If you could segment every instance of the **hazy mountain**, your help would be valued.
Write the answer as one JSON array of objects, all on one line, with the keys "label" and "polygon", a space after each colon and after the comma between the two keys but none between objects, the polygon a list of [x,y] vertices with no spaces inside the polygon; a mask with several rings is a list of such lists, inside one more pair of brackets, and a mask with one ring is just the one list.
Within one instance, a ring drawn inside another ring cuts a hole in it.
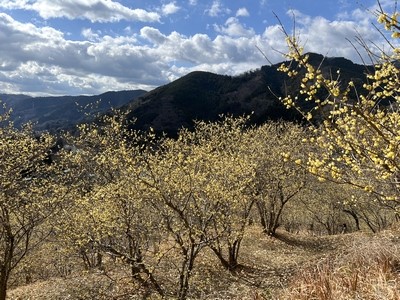
[{"label": "hazy mountain", "polygon": [[20,101],[23,100],[31,98],[30,96],[22,94],[1,94],[0,92],[0,101],[1,101],[8,104],[6,105],[11,105]]},{"label": "hazy mountain", "polygon": [[[136,120],[135,128],[145,130],[152,126],[156,131],[162,131],[174,136],[180,127],[193,127],[193,119],[210,120],[217,120],[220,114],[240,115],[253,113],[252,122],[259,123],[272,119],[300,120],[301,118],[297,112],[285,108],[277,98],[285,95],[285,93],[295,94],[299,92],[294,83],[297,79],[289,79],[285,74],[276,70],[279,64],[271,66],[263,66],[260,70],[251,71],[239,76],[234,77],[196,71],[158,88],[146,94],[125,107],[129,112],[129,117]],[[319,66],[325,76],[337,76],[336,70],[341,69],[340,80],[344,83],[354,79],[358,88],[362,88],[362,84],[365,80],[366,66],[358,65],[344,58],[325,58],[321,55],[310,53],[310,62],[317,67]],[[304,107],[311,104],[303,102]]]},{"label": "hazy mountain", "polygon": [[67,129],[76,124],[85,120],[85,113],[93,114],[98,112],[103,114],[112,108],[117,108],[129,103],[147,92],[143,90],[133,90],[129,91],[107,92],[99,95],[91,96],[70,96],[48,97],[31,97],[24,95],[20,95],[0,94],[0,99],[9,107],[13,109],[12,117],[17,126],[30,121],[36,123],[35,128],[38,130],[48,130],[55,131],[61,129]]}]

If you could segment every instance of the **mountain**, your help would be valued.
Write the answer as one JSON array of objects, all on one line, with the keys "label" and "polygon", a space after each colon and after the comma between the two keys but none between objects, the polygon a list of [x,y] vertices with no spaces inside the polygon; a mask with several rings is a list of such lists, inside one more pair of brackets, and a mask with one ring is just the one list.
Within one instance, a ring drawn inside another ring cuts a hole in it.
[{"label": "mountain", "polygon": [[[247,72],[239,76],[228,76],[199,71],[193,72],[174,81],[158,88],[142,96],[137,100],[123,107],[129,112],[128,117],[136,120],[134,128],[146,131],[151,126],[156,132],[164,132],[171,136],[175,136],[178,130],[183,127],[191,128],[195,119],[214,121],[218,119],[221,114],[237,115],[252,114],[251,121],[256,124],[271,120],[283,119],[300,121],[301,117],[295,110],[287,110],[277,98],[285,96],[285,92],[293,95],[299,94],[298,85],[298,79],[291,79],[277,69],[280,64],[265,66],[258,70]],[[344,84],[351,80],[355,82],[357,87],[362,89],[362,84],[366,79],[365,74],[368,70],[365,66],[356,64],[344,58],[328,58],[318,54],[309,53],[309,61],[316,67],[320,67],[324,76],[337,76],[336,70],[341,70],[340,80]],[[303,100],[302,105],[306,108],[311,104]]]},{"label": "mountain", "polygon": [[[14,95],[0,94],[0,99],[13,109],[13,117],[17,126],[28,121],[36,122],[36,129],[55,131],[62,129],[68,129],[76,124],[87,120],[85,113],[106,113],[112,107],[120,107],[128,113],[128,118],[135,121],[133,128],[147,131],[151,126],[156,132],[163,132],[170,136],[175,136],[181,127],[192,128],[195,120],[213,121],[219,119],[221,114],[237,116],[251,114],[251,122],[256,125],[269,120],[276,120],[280,119],[296,121],[302,121],[300,114],[293,110],[287,110],[277,98],[287,94],[299,95],[300,105],[307,110],[313,103],[306,102],[299,92],[299,78],[289,78],[283,73],[276,70],[280,64],[270,66],[264,66],[257,70],[250,71],[238,76],[230,76],[198,71],[190,73],[170,83],[148,92],[142,90],[110,92],[94,96],[31,97],[24,95]],[[326,77],[337,78],[337,70],[340,70],[340,81],[344,87],[351,79],[355,83],[357,90],[362,92],[363,84],[366,80],[366,73],[370,72],[370,67],[353,63],[347,59],[339,57],[325,57],[319,54],[308,53],[310,63],[319,68]],[[327,95],[320,95],[321,99]],[[292,63],[286,60],[285,64]]]},{"label": "mountain", "polygon": [[30,96],[22,94],[1,94],[0,92],[0,101],[4,102],[2,103],[7,103],[8,106],[14,103],[16,103],[22,100],[28,99],[32,98]]},{"label": "mountain", "polygon": [[134,127],[141,130],[146,130],[151,127],[158,132],[164,132],[171,136],[175,136],[179,128],[186,127],[191,128],[194,120],[206,120],[210,121],[217,120],[222,113],[237,116],[254,112],[252,121],[259,124],[267,119],[294,119],[299,117],[294,111],[289,112],[272,93],[281,90],[285,76],[271,67],[264,67],[259,70],[233,77],[198,71],[191,73],[175,81],[154,90],[141,97],[135,102],[129,104],[126,108],[129,112],[128,117],[136,120]]},{"label": "mountain", "polygon": [[13,109],[12,117],[16,126],[26,123],[29,121],[35,122],[35,130],[44,130],[55,131],[63,129],[68,129],[80,122],[82,122],[87,118],[86,114],[104,113],[108,111],[112,108],[118,108],[136,99],[147,92],[143,90],[132,90],[130,91],[112,91],[93,96],[69,96],[47,97],[31,97],[24,95],[20,95],[0,94],[0,98],[8,107]]}]

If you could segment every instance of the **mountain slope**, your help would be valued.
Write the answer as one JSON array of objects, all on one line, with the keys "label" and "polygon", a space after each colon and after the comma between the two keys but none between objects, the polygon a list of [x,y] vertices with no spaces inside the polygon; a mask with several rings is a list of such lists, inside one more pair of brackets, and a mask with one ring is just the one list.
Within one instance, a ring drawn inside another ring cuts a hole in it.
[{"label": "mountain slope", "polygon": [[[145,130],[151,127],[160,132],[164,132],[171,136],[175,136],[180,127],[192,128],[194,120],[199,119],[212,121],[218,119],[220,114],[240,115],[253,113],[252,118],[252,123],[260,123],[272,119],[300,120],[301,116],[295,111],[286,109],[277,98],[286,94],[284,93],[298,94],[297,79],[290,79],[283,73],[277,71],[279,64],[271,66],[264,66],[259,70],[248,72],[242,75],[233,77],[229,76],[197,71],[182,77],[166,85],[160,87],[146,94],[136,101],[124,107],[129,111],[129,118],[136,119],[135,128]],[[345,58],[325,58],[321,55],[310,53],[310,62],[317,67],[319,66],[325,76],[336,76],[336,70],[341,69],[341,79],[344,84],[353,79],[360,88],[365,80],[365,66],[355,64]],[[304,101],[303,106],[311,105]]]},{"label": "mountain slope", "polygon": [[27,96],[29,95],[19,94],[0,94],[0,101],[1,101],[8,104],[6,105],[14,105],[14,104],[19,102],[19,101],[32,98],[33,97]]},{"label": "mountain slope", "polygon": [[134,90],[130,91],[107,92],[99,95],[91,96],[72,96],[50,97],[31,97],[24,95],[10,95],[4,94],[0,95],[0,99],[9,107],[13,109],[12,117],[16,125],[18,126],[29,121],[36,122],[35,129],[40,130],[49,130],[54,131],[62,129],[67,129],[76,124],[83,121],[86,117],[85,113],[93,114],[98,113],[105,113],[110,109],[119,107],[133,101],[140,96],[147,92],[143,90]]}]

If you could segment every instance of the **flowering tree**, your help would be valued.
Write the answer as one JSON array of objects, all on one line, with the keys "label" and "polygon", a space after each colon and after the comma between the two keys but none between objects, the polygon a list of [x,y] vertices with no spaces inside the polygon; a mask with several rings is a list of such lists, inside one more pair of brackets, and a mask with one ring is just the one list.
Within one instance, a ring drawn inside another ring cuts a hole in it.
[{"label": "flowering tree", "polygon": [[[259,215],[261,224],[265,233],[272,236],[280,225],[288,202],[294,200],[302,191],[308,180],[305,169],[301,165],[302,159],[304,160],[307,144],[303,143],[303,139],[307,136],[306,131],[301,126],[289,123],[279,122],[277,123],[267,123],[254,130],[255,133],[252,139],[253,160],[256,174],[253,183],[253,195]],[[295,161],[290,160],[291,153],[295,153],[296,157]]]},{"label": "flowering tree", "polygon": [[213,210],[215,215],[212,221],[212,227],[208,230],[210,237],[208,245],[218,258],[225,268],[232,271],[239,265],[238,261],[241,244],[252,208],[255,202],[252,193],[253,181],[256,174],[255,169],[256,163],[253,156],[256,145],[254,131],[246,125],[248,118],[244,117],[238,118],[228,117],[219,122],[213,123],[197,122],[196,126],[195,139],[199,140],[199,149],[203,155],[202,161],[208,166],[209,186],[206,190],[209,198],[213,200],[214,205]]},{"label": "flowering tree", "polygon": [[[75,137],[69,137],[77,148],[76,152],[69,153],[70,173],[70,179],[73,183],[74,197],[70,197],[71,201],[70,206],[63,211],[64,215],[59,221],[59,227],[63,238],[71,247],[76,249],[84,259],[88,267],[101,267],[102,256],[106,255],[125,264],[130,270],[132,280],[149,293],[155,291],[163,297],[164,292],[153,273],[158,262],[157,258],[159,254],[157,250],[158,237],[162,235],[162,227],[158,227],[160,217],[152,212],[150,205],[146,200],[148,195],[147,186],[143,185],[140,176],[144,176],[143,159],[145,136],[139,136],[138,132],[128,130],[124,123],[124,115],[117,112],[112,116],[104,116],[98,119],[98,123],[82,124],[79,128],[79,135]],[[94,254],[96,262],[92,266],[88,258]]]},{"label": "flowering tree", "polygon": [[31,125],[25,125],[21,129],[15,128],[10,119],[10,112],[4,111],[0,116],[0,299],[6,299],[7,284],[12,271],[24,258],[32,248],[38,245],[49,235],[50,231],[41,230],[43,224],[49,217],[54,215],[59,209],[66,192],[63,185],[63,176],[61,161],[53,162],[49,159],[50,149],[54,144],[54,138],[48,134],[43,134],[39,137],[35,136]]},{"label": "flowering tree", "polygon": [[[367,77],[367,81],[363,86],[365,93],[356,89],[354,82],[343,82],[339,70],[335,79],[329,74],[324,74],[319,67],[309,63],[307,54],[305,56],[296,36],[287,36],[289,51],[286,57],[292,62],[282,64],[279,69],[291,77],[301,76],[300,85],[300,95],[288,95],[280,100],[288,107],[294,107],[302,113],[307,120],[312,120],[316,113],[323,114],[323,123],[315,129],[315,136],[308,140],[322,150],[310,153],[307,164],[309,171],[318,176],[321,180],[328,179],[338,183],[346,183],[362,189],[379,197],[383,200],[399,201],[400,159],[399,153],[400,139],[400,113],[399,109],[400,97],[400,87],[398,61],[400,57],[400,48],[396,47],[394,41],[387,40],[390,47],[390,53],[382,52]],[[379,4],[380,8],[377,12],[379,22],[384,24],[386,30],[391,31],[393,40],[399,37],[400,28],[397,18],[399,13],[387,14]],[[306,111],[300,104],[300,100],[313,103],[312,108]]]},{"label": "flowering tree", "polygon": [[200,252],[206,247],[210,247],[227,269],[233,270],[237,265],[240,246],[252,204],[247,189],[252,179],[253,172],[246,155],[246,144],[242,142],[245,119],[238,119],[228,118],[221,122],[215,123],[197,122],[194,132],[183,130],[178,134],[178,139],[165,139],[145,159],[148,168],[142,174],[141,179],[148,187],[149,193],[148,203],[160,218],[161,224],[170,238],[170,244],[179,255],[179,263],[176,271],[180,288],[176,293],[177,299],[186,299],[188,291],[190,279],[195,267],[195,262]]}]

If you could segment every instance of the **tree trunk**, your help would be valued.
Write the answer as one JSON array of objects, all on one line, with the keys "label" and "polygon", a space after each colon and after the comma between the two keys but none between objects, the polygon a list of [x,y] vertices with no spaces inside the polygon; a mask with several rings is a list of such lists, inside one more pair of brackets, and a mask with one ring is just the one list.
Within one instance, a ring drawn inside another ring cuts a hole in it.
[{"label": "tree trunk", "polygon": [[266,228],[264,229],[268,236],[274,236],[275,234],[275,232],[279,225],[277,221],[278,221],[278,216],[274,213],[276,212],[272,211],[270,212],[269,221]]},{"label": "tree trunk", "polygon": [[272,199],[268,208],[264,202],[257,201],[257,206],[260,217],[261,224],[264,233],[270,236],[274,236],[277,228],[280,226],[279,221],[282,214],[283,208],[287,201],[281,199],[281,202],[279,203],[279,207],[276,207],[277,201],[276,199]]},{"label": "tree trunk", "polygon": [[343,211],[348,214],[353,218],[355,222],[357,232],[358,231],[360,231],[360,222],[358,217],[356,213],[352,210],[350,210],[344,209]]},{"label": "tree trunk", "polygon": [[238,265],[238,258],[241,241],[241,240],[238,239],[233,242],[233,244],[228,246],[228,259],[225,258],[222,252],[222,249],[210,246],[210,248],[216,255],[220,261],[223,267],[228,270],[231,271],[235,270],[235,269]]},{"label": "tree trunk", "polygon": [[99,252],[101,251],[96,251],[96,263],[95,267],[99,269],[103,269],[103,263],[102,265],[103,259],[103,257],[101,253]]},{"label": "tree trunk", "polygon": [[7,283],[8,279],[7,272],[6,272],[3,267],[0,273],[0,300],[6,300],[7,290]]},{"label": "tree trunk", "polygon": [[7,290],[7,285],[11,269],[12,260],[14,248],[14,239],[11,235],[11,237],[8,237],[6,243],[4,253],[3,261],[1,266],[0,267],[0,300],[6,300]]},{"label": "tree trunk", "polygon": [[196,250],[194,245],[192,243],[189,250],[184,253],[185,258],[184,259],[180,273],[180,285],[178,295],[178,300],[184,300],[187,298],[187,294],[189,289],[189,282],[192,271],[194,266],[194,262],[196,255]]},{"label": "tree trunk", "polygon": [[266,232],[267,225],[266,210],[265,203],[258,200],[257,202],[256,200],[257,211],[258,209],[260,219],[260,223],[262,227],[264,232]]},{"label": "tree trunk", "polygon": [[[131,271],[131,275],[132,279],[143,285],[146,289],[152,286],[162,298],[164,298],[164,292],[162,288],[158,283],[151,272],[146,266],[143,261],[141,253],[139,249],[135,252],[133,257],[120,252],[111,246],[98,243],[98,246],[104,251],[114,256],[122,259],[126,263],[130,265]],[[144,278],[141,275],[141,273],[146,275],[148,277]]]},{"label": "tree trunk", "polygon": [[229,270],[234,270],[238,265],[238,258],[241,241],[242,240],[235,240],[232,246],[229,246],[229,252],[228,256],[229,266]]}]

